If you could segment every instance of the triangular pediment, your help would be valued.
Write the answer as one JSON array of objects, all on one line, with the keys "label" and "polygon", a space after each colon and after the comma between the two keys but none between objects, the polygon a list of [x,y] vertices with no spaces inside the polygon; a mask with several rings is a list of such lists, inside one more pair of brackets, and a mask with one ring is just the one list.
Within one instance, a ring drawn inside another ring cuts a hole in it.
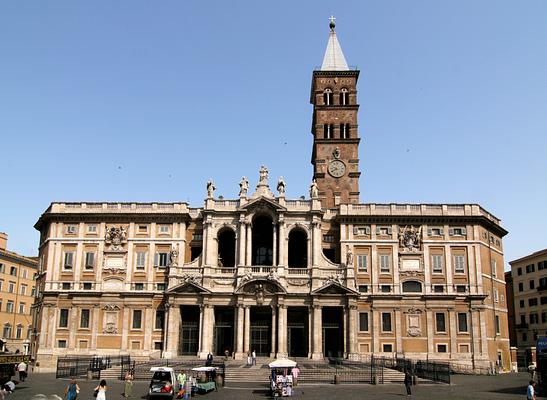
[{"label": "triangular pediment", "polygon": [[343,285],[338,282],[334,281],[328,281],[321,287],[312,291],[312,294],[341,295],[359,295],[358,292]]},{"label": "triangular pediment", "polygon": [[203,293],[211,293],[209,290],[200,285],[196,282],[191,280],[186,280],[168,290],[169,293],[179,293],[183,294],[186,293],[190,294]]},{"label": "triangular pediment", "polygon": [[262,196],[255,199],[250,200],[249,202],[239,208],[240,210],[245,211],[250,211],[254,210],[258,208],[265,208],[269,209],[273,211],[287,211],[286,207],[282,206],[274,200]]}]

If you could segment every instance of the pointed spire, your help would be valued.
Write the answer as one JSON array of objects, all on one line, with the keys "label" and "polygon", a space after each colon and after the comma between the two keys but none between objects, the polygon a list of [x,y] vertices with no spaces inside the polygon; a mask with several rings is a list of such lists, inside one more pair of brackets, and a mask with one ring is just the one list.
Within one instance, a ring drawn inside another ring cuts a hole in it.
[{"label": "pointed spire", "polygon": [[328,42],[323,61],[321,68],[322,71],[345,71],[349,70],[348,66],[339,43],[336,35],[335,28],[335,19],[333,15],[329,19],[330,23],[329,24],[330,30]]}]

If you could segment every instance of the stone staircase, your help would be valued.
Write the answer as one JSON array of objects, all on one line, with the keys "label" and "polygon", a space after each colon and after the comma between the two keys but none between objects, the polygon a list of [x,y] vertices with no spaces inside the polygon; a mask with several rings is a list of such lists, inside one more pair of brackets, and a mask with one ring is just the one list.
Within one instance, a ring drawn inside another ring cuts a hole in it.
[{"label": "stone staircase", "polygon": [[119,380],[120,378],[122,367],[120,366],[113,366],[115,367],[108,368],[100,371],[100,377],[101,379],[105,379],[107,382],[111,382],[115,380]]}]

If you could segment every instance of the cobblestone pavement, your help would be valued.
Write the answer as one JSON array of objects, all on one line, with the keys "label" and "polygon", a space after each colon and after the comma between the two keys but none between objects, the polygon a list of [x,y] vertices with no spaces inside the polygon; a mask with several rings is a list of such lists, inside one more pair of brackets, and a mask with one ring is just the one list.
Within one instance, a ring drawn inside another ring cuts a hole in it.
[{"label": "cobblestone pavement", "polygon": [[[452,385],[435,384],[414,385],[412,399],[456,400],[507,399],[525,399],[525,390],[530,375],[521,373],[492,376],[452,376]],[[330,400],[377,399],[399,399],[406,398],[405,390],[403,384],[369,385],[302,385],[296,388],[294,398],[301,399],[322,399],[326,398]],[[64,388],[68,385],[68,380],[57,380],[53,374],[33,374],[26,381],[19,384],[13,394],[6,397],[7,400],[56,400],[63,399]],[[212,392],[202,396],[197,395],[194,399],[205,397],[210,400],[259,399],[269,399],[269,393],[266,386],[262,386],[258,384],[245,384],[237,385],[232,383],[230,387],[220,388],[218,392]],[[78,382],[81,390],[78,400],[93,400],[92,393],[98,382],[82,380]],[[110,389],[107,395],[107,400],[122,400],[123,381],[109,382]],[[148,381],[135,382],[133,390],[135,400],[146,399]]]}]

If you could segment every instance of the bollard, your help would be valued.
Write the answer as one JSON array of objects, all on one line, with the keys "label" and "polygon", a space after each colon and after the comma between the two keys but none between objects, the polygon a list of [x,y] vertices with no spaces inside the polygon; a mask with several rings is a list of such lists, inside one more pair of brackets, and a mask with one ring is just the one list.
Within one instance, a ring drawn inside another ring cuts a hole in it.
[{"label": "bollard", "polygon": [[334,377],[334,384],[340,384],[340,376],[337,374],[335,374]]}]

